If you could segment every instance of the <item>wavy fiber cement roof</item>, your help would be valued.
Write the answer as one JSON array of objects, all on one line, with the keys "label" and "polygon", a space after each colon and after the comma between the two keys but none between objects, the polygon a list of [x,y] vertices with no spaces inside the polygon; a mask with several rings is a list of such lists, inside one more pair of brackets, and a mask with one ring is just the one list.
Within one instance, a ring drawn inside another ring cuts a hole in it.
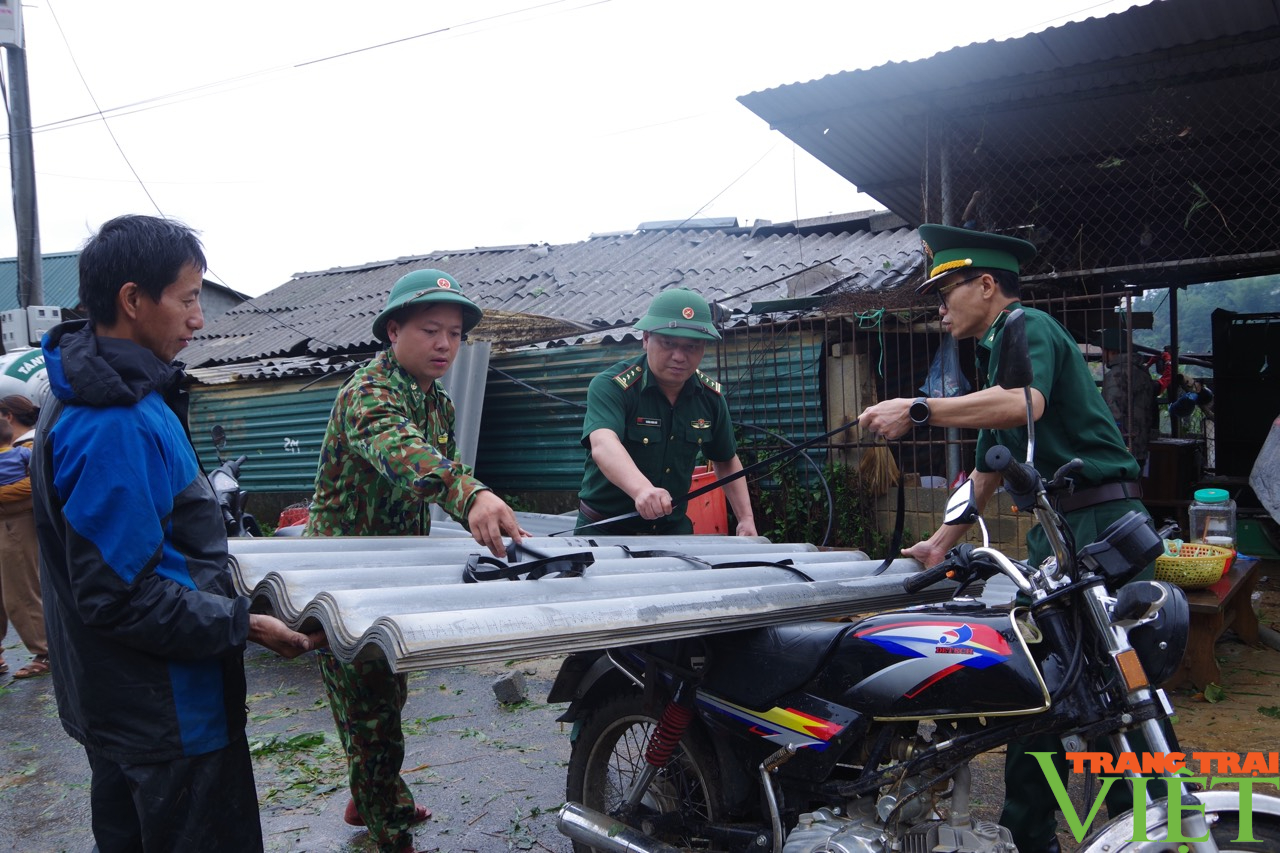
[{"label": "wavy fiber cement roof", "polygon": [[920,569],[916,560],[895,559],[883,574],[874,575],[881,563],[860,552],[820,552],[806,543],[770,543],[766,539],[719,536],[655,537],[536,537],[525,541],[523,559],[508,564],[519,569],[537,556],[577,562],[581,576],[465,583],[462,570],[480,551],[470,537],[408,537],[230,539],[236,588],[297,629],[323,628],[335,655],[346,661],[384,655],[398,672],[504,660],[515,654],[536,657],[859,613],[950,598],[956,585],[948,581],[913,596],[902,592],[902,578]]},{"label": "wavy fiber cement roof", "polygon": [[377,349],[370,327],[395,281],[412,270],[436,267],[455,275],[466,294],[490,314],[471,335],[506,346],[573,336],[583,331],[632,326],[658,292],[675,285],[693,289],[730,311],[744,313],[751,303],[835,291],[888,291],[906,281],[922,263],[917,235],[906,228],[870,232],[863,224],[807,234],[785,229],[650,230],[599,236],[573,244],[481,248],[372,263],[359,267],[306,273],[209,323],[183,356],[191,367],[249,360]]}]

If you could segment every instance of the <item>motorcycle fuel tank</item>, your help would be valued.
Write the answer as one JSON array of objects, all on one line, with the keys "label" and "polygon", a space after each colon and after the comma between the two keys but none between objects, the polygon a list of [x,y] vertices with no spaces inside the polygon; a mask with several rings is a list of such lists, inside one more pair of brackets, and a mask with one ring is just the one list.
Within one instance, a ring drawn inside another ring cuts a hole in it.
[{"label": "motorcycle fuel tank", "polygon": [[1041,712],[1050,706],[1047,687],[1010,611],[976,608],[955,612],[936,609],[879,614],[862,621],[844,635],[826,675],[833,676],[839,672],[845,688],[839,701],[863,714],[878,719],[926,719],[1011,715]]}]

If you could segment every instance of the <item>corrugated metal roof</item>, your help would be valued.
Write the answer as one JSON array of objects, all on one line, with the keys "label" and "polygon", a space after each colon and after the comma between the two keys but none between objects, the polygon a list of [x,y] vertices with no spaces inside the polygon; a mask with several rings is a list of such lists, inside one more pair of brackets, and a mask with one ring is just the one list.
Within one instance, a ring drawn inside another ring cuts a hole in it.
[{"label": "corrugated metal roof", "polygon": [[297,274],[291,281],[207,324],[183,358],[195,368],[247,361],[366,351],[377,348],[370,328],[395,280],[413,269],[437,267],[452,273],[472,299],[502,322],[482,322],[471,335],[507,346],[575,334],[575,330],[632,326],[658,292],[673,285],[690,288],[744,318],[752,302],[838,290],[884,291],[900,284],[916,272],[921,262],[919,238],[895,220],[886,230],[872,231],[865,217],[859,221],[772,224],[752,229],[659,229],[598,236],[578,243],[447,251],[348,268]]},{"label": "corrugated metal roof", "polygon": [[[78,252],[48,254],[42,255],[42,286],[44,293],[43,304],[65,308],[74,308],[79,304]],[[0,311],[14,310],[19,307],[17,258],[0,259]]]},{"label": "corrugated metal roof", "polygon": [[[1132,111],[1135,103],[1124,92],[1147,93],[1164,81],[1219,78],[1223,69],[1248,66],[1258,51],[1272,51],[1280,35],[1280,10],[1274,0],[1160,0],[1122,12],[1055,27],[1021,38],[961,46],[926,59],[843,73],[743,95],[738,100],[768,123],[906,221],[915,225],[922,219],[921,176],[928,153],[926,143],[930,117],[967,112],[984,115],[986,137],[995,140],[1007,133],[1035,133],[1041,159],[1052,159],[1056,123],[1070,122],[1072,128],[1109,126],[1107,122],[1091,120],[1091,110]],[[1119,151],[1132,140],[1112,140]]]}]

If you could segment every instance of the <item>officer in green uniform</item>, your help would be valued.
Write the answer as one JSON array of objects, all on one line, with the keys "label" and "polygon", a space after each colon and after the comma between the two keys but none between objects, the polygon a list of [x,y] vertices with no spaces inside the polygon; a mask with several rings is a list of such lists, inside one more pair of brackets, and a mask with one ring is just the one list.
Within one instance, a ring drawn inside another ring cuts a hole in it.
[{"label": "officer in green uniform", "polygon": [[[417,270],[400,278],[390,292],[385,309],[373,320],[373,335],[386,347],[343,385],[334,404],[322,447],[306,536],[358,536],[429,535],[432,502],[466,525],[477,542],[496,556],[505,556],[504,535],[517,543],[526,535],[510,507],[474,476],[470,467],[457,459],[453,402],[439,381],[457,356],[464,336],[481,318],[481,309],[468,299],[452,276],[438,270]],[[317,656],[337,730],[347,758],[351,795],[343,817],[348,824],[366,826],[380,853],[401,853],[413,850],[411,825],[430,818],[430,810],[417,804],[400,774],[405,748],[400,716],[407,699],[407,680],[380,657],[346,663],[329,653]]]},{"label": "officer in green uniform", "polygon": [[[584,534],[691,534],[692,524],[680,499],[689,492],[696,459],[700,454],[713,463],[718,478],[741,471],[730,415],[719,384],[698,369],[708,341],[719,340],[708,303],[695,292],[678,288],[659,293],[635,327],[642,331],[643,356],[617,363],[594,378],[589,387],[582,443],[589,451],[580,494],[578,529]],[[745,480],[739,479],[723,487],[737,521],[736,535],[757,535]],[[603,525],[596,522],[635,511],[640,517]]]},{"label": "officer in green uniform", "polygon": [[[891,399],[869,407],[858,417],[861,428],[893,440],[920,426],[977,428],[976,468],[971,475],[980,509],[1001,484],[1001,477],[984,464],[988,448],[1002,443],[1019,459],[1026,458],[1026,401],[1022,389],[1002,389],[995,383],[1004,323],[1009,314],[1020,307],[1019,269],[1035,255],[1035,246],[1017,238],[927,223],[919,228],[929,262],[929,277],[916,292],[938,294],[943,328],[957,340],[976,338],[977,372],[984,387],[968,395],[941,398]],[[1054,318],[1034,308],[1024,308],[1028,346],[1033,369],[1031,393],[1036,442],[1035,468],[1047,478],[1075,457],[1084,461],[1074,493],[1058,501],[1078,544],[1094,542],[1106,527],[1132,510],[1146,512],[1140,500],[1138,464],[1127,448],[1074,339]],[[1010,829],[1021,853],[1057,850],[1055,800],[1037,762],[1024,754],[1031,751],[1062,752],[1059,739],[1010,743],[1006,763],[1006,801],[1000,822]],[[942,526],[928,539],[901,552],[927,566],[937,565],[968,532],[967,526]],[[1036,525],[1027,536],[1029,563],[1037,565],[1052,553],[1045,532]],[[1107,806],[1112,815],[1123,809],[1124,785],[1111,788],[1119,796]],[[1059,771],[1066,776],[1064,758]]]}]

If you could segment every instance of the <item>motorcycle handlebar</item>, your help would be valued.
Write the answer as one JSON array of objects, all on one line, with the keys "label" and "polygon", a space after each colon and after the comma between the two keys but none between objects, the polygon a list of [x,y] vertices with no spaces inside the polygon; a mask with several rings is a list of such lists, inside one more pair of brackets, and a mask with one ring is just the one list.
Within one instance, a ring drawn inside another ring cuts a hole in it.
[{"label": "motorcycle handlebar", "polygon": [[1040,486],[1040,476],[1031,465],[1017,462],[1010,451],[1002,445],[996,445],[988,450],[985,457],[986,464],[994,471],[1002,475],[1009,490],[1016,495],[1032,495]]},{"label": "motorcycle handlebar", "polygon": [[905,577],[902,583],[903,590],[909,594],[913,594],[948,577],[952,569],[952,561],[948,559],[935,566],[928,568],[921,572]]}]

